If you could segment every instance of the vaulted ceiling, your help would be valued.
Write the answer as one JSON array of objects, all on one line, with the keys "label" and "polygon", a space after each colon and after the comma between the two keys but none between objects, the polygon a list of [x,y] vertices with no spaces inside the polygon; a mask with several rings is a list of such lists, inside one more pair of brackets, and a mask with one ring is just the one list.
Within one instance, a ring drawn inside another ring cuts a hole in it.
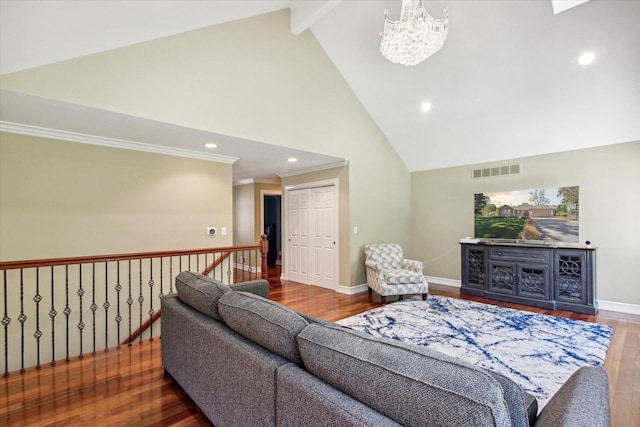
[{"label": "vaulted ceiling", "polygon": [[[390,63],[378,51],[385,10],[392,19],[399,16],[400,0],[342,1],[323,0],[287,1],[123,1],[0,0],[0,75],[286,8],[290,9],[292,34],[311,31],[411,172],[640,140],[640,1],[623,0],[540,0],[518,1],[490,0],[425,0],[426,9],[437,18],[448,8],[450,29],[443,49],[417,66],[407,67]],[[47,111],[78,108],[4,92],[0,106],[0,121],[17,122],[74,131],[74,124],[65,119],[55,122]],[[254,166],[250,157],[258,155],[262,164],[268,153],[308,158],[310,168],[337,163],[340,159],[271,146],[264,150],[255,149],[257,141],[233,141],[238,151],[219,154],[240,159],[234,167],[234,179],[247,178]],[[199,137],[198,131],[157,123],[142,123],[132,118],[112,116],[108,122],[121,124],[117,138],[142,143],[172,132]],[[578,56],[587,50],[595,53],[595,61],[587,66],[578,65]],[[110,113],[88,110],[75,111],[75,117]],[[95,128],[82,130],[97,137],[112,137]],[[50,118],[48,123],[33,123],[39,115]],[[288,170],[259,171],[264,177]],[[432,109],[425,113],[420,107],[425,102],[431,103]],[[290,172],[301,166],[288,166]],[[149,135],[140,135],[148,127]]]}]

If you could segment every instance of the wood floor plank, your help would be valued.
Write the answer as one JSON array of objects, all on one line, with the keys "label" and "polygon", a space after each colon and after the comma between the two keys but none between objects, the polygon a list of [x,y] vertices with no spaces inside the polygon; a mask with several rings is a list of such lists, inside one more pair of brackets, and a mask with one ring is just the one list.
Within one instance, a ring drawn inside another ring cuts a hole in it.
[{"label": "wood floor plank", "polygon": [[[137,343],[121,348],[73,359],[69,363],[59,362],[54,366],[44,365],[41,369],[29,368],[24,373],[14,372],[0,380],[0,425],[33,426],[211,426],[211,424],[173,379],[164,375],[161,364],[161,338]],[[547,314],[606,324],[613,327],[614,331],[604,367],[609,376],[613,427],[640,427],[640,317],[602,311],[596,315],[587,315],[529,307],[464,296],[465,299]],[[271,298],[292,308],[326,320],[335,321],[382,305],[380,299],[376,295],[371,300],[367,293],[345,295],[321,288],[282,281],[277,269],[270,277]],[[459,289],[445,286],[430,285],[430,293],[460,299]]]}]

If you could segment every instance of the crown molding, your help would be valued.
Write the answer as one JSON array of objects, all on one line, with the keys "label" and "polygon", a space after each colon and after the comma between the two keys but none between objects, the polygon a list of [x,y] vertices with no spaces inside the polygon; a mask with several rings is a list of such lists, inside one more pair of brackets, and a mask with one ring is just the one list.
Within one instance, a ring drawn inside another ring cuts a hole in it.
[{"label": "crown molding", "polygon": [[227,156],[210,153],[204,153],[196,151],[125,140],[97,136],[29,125],[4,121],[0,121],[0,131],[19,134],[75,142],[101,146],[153,153],[223,163],[231,164],[235,163],[238,159],[237,157]]},{"label": "crown molding", "polygon": [[346,166],[348,164],[348,160],[347,159],[341,160],[333,163],[292,171],[279,172],[275,174],[281,178],[284,178],[299,175],[320,171],[330,169]]}]

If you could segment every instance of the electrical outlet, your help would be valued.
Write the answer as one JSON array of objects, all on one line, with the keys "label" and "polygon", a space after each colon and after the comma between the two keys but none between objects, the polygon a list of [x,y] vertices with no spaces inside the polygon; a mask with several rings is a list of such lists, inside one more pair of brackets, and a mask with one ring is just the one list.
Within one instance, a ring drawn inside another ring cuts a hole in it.
[{"label": "electrical outlet", "polygon": [[207,227],[207,232],[206,234],[210,236],[215,236],[217,232],[217,228],[215,227]]}]

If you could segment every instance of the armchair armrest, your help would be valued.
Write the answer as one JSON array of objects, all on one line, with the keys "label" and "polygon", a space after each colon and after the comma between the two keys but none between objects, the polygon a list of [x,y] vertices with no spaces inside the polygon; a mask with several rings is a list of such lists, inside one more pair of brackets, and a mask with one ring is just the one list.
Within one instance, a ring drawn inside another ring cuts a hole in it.
[{"label": "armchair armrest", "polygon": [[366,260],[365,262],[365,266],[368,268],[370,268],[378,272],[380,272],[383,270],[381,264],[375,261],[371,260]]},{"label": "armchair armrest", "polygon": [[535,423],[535,427],[549,427],[553,426],[574,427],[589,425],[595,427],[610,427],[610,412],[608,378],[606,373],[602,368],[594,367],[582,367],[573,374],[554,395],[541,412]]},{"label": "armchair armrest", "polygon": [[403,269],[414,271],[419,273],[423,273],[422,272],[424,268],[424,263],[420,261],[407,259],[403,259],[401,265]]}]

